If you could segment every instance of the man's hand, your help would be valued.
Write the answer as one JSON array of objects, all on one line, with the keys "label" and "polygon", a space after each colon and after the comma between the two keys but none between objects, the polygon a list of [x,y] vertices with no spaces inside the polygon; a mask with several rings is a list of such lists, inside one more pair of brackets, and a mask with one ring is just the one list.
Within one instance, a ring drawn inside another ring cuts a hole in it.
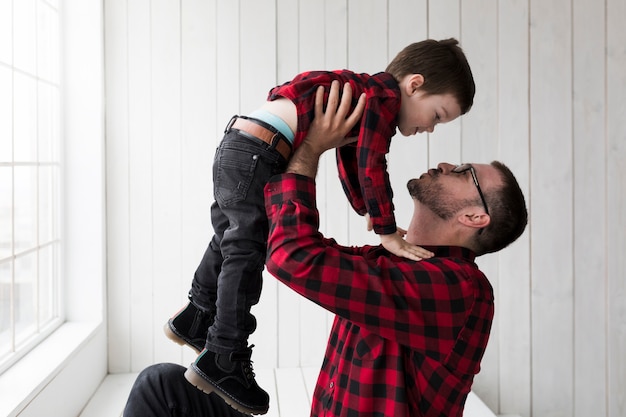
[{"label": "man's hand", "polygon": [[293,155],[285,172],[297,173],[315,178],[320,157],[322,153],[329,149],[345,145],[357,140],[357,137],[347,138],[345,136],[361,118],[366,101],[364,92],[360,97],[354,111],[349,114],[352,98],[352,90],[349,84],[345,84],[341,100],[339,100],[339,93],[340,85],[338,81],[333,81],[329,93],[326,112],[323,111],[324,86],[319,86],[316,92],[315,109],[315,117],[310,127],[306,138]]},{"label": "man's hand", "polygon": [[307,137],[305,140],[314,152],[321,154],[328,149],[339,147],[356,141],[358,137],[346,138],[345,136],[361,118],[366,101],[364,92],[360,97],[354,111],[348,116],[352,100],[352,88],[350,84],[346,83],[343,88],[343,94],[339,103],[339,94],[340,86],[338,81],[333,81],[329,92],[326,113],[323,112],[323,108],[324,86],[319,86],[316,92],[315,109],[315,117],[311,124]]}]

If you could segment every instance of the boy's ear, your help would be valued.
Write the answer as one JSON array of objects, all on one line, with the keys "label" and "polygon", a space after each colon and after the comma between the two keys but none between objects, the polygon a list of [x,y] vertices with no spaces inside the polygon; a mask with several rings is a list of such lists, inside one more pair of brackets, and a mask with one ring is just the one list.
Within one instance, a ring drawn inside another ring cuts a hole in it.
[{"label": "boy's ear", "polygon": [[413,74],[409,76],[408,81],[406,85],[408,90],[407,92],[411,95],[416,93],[421,87],[424,83],[424,78],[422,74]]}]

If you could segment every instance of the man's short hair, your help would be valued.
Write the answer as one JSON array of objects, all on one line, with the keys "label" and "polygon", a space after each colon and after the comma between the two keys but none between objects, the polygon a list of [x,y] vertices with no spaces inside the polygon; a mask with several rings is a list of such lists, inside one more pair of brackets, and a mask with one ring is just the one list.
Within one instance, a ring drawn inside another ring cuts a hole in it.
[{"label": "man's short hair", "polygon": [[474,251],[479,255],[499,251],[514,242],[525,230],[528,220],[528,214],[524,196],[522,191],[514,175],[508,167],[499,161],[494,161],[490,164],[499,171],[502,181],[501,186],[484,192],[489,207],[490,223],[480,234],[476,233],[474,244]]}]

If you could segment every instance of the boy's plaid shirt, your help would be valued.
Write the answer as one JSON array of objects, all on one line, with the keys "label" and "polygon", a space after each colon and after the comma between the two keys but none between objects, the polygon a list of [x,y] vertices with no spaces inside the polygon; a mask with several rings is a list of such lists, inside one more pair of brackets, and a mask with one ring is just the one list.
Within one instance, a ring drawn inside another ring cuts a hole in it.
[{"label": "boy's plaid shirt", "polygon": [[314,180],[295,174],[283,174],[272,179],[265,187],[266,208],[270,221],[267,267],[269,272],[297,292],[336,314],[326,353],[313,398],[311,416],[376,417],[448,417],[461,416],[466,398],[486,347],[494,312],[492,286],[474,262],[474,254],[467,249],[456,247],[429,247],[437,254],[434,258],[416,262],[391,255],[381,247],[345,247],[320,235]]},{"label": "boy's plaid shirt", "polygon": [[337,149],[337,161],[340,180],[347,197],[355,211],[361,215],[369,212],[375,233],[380,234],[391,234],[397,231],[392,200],[393,194],[388,175],[386,157],[389,150],[392,136],[395,135],[400,108],[401,96],[398,84],[391,74],[383,72],[372,75],[344,70],[335,71],[312,71],[301,73],[289,82],[274,88],[269,92],[268,99],[272,100],[281,97],[289,98],[296,106],[298,115],[298,127],[294,140],[294,149],[298,147],[307,134],[314,115],[315,94],[318,86],[325,86],[324,102],[326,102],[332,81],[337,80],[343,84],[350,83],[352,90],[352,110],[356,104],[361,93],[366,93],[367,101],[361,122],[354,127],[347,137],[359,136],[357,142]]}]

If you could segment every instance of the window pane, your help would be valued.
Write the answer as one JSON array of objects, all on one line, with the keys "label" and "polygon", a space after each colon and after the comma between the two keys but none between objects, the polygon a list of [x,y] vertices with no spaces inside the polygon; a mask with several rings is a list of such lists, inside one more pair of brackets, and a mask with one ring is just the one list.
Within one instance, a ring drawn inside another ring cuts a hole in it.
[{"label": "window pane", "polygon": [[38,74],[39,78],[52,82],[58,82],[58,66],[57,62],[59,54],[58,47],[58,24],[57,11],[45,2],[40,2],[38,6],[37,48],[38,56],[37,64],[38,66]]},{"label": "window pane", "polygon": [[39,244],[44,245],[55,240],[59,239],[60,208],[59,205],[59,170],[58,166],[41,166],[39,170]]},{"label": "window pane", "polygon": [[38,106],[38,162],[59,162],[59,127],[58,123],[59,117],[58,111],[59,107],[57,87],[52,86],[46,83],[40,82],[38,89],[38,98],[37,102]]},{"label": "window pane", "polygon": [[37,139],[37,108],[36,81],[32,78],[17,72],[14,72],[14,132],[14,158],[15,162],[31,162],[36,161],[37,153],[36,143]]},{"label": "window pane", "polygon": [[24,342],[35,333],[37,329],[36,320],[36,293],[37,261],[37,253],[33,252],[16,258],[14,263],[15,271],[14,299],[15,301],[15,334],[16,346]]},{"label": "window pane", "polygon": [[[12,1],[0,1],[0,62],[4,62],[6,64],[12,64],[12,42],[13,38],[12,31],[13,33],[12,18]],[[6,89],[1,91],[7,91]]]},{"label": "window pane", "polygon": [[[13,139],[12,128],[13,113],[12,106],[12,95],[3,93],[4,94],[0,94],[0,163],[7,162],[12,162],[12,137]],[[5,92],[12,92],[12,70],[11,70],[0,65],[0,91]]]},{"label": "window pane", "polygon": [[19,0],[13,2],[13,16],[14,22],[18,22],[13,25],[13,39],[14,43],[13,48],[14,63],[15,67],[27,72],[31,74],[35,74],[36,68],[36,56],[37,58],[36,45],[37,22],[36,15],[36,5],[35,0]]},{"label": "window pane", "polygon": [[12,194],[12,168],[8,166],[0,166],[0,262],[12,255],[12,215],[13,209]]},{"label": "window pane", "polygon": [[56,243],[45,247],[40,251],[39,258],[39,282],[38,286],[39,296],[38,302],[39,308],[39,327],[43,327],[58,316],[58,292],[57,292],[59,276],[58,253],[58,245]]},{"label": "window pane", "polygon": [[0,262],[0,359],[7,354],[11,352],[11,289],[12,285],[11,268],[12,263],[8,261],[4,262]]},{"label": "window pane", "polygon": [[37,168],[33,166],[15,166],[14,171],[14,237],[15,253],[17,254],[27,249],[31,249],[37,245],[36,233],[37,219]]}]

